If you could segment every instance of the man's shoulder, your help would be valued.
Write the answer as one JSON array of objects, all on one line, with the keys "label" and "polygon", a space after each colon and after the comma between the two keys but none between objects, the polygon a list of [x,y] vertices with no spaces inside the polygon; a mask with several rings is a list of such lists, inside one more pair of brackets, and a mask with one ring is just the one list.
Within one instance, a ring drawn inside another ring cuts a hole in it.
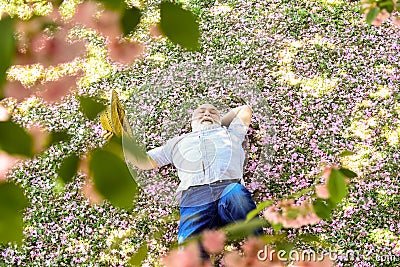
[{"label": "man's shoulder", "polygon": [[188,137],[190,133],[186,133],[184,134],[178,135],[171,138],[172,139],[167,140],[166,144],[169,145],[173,145],[179,142],[183,139]]}]

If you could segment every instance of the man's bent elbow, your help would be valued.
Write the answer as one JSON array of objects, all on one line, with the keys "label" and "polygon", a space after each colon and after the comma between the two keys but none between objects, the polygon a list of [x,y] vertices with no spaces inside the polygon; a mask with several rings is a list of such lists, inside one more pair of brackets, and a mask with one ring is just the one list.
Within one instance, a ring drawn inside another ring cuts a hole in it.
[{"label": "man's bent elbow", "polygon": [[237,116],[241,119],[241,121],[247,125],[248,126],[250,125],[252,114],[252,108],[248,105],[243,105],[245,106],[241,106],[241,108]]},{"label": "man's bent elbow", "polygon": [[251,106],[247,105],[244,105],[243,108],[245,113],[249,114],[251,117],[252,113],[252,109]]}]

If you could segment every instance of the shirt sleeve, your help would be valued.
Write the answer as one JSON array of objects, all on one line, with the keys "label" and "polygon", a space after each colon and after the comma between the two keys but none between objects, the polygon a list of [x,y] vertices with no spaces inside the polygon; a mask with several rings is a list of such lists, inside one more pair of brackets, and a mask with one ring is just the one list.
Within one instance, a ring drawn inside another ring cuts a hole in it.
[{"label": "shirt sleeve", "polygon": [[243,142],[244,140],[249,127],[244,123],[242,121],[239,117],[235,117],[232,121],[228,128],[228,132],[236,136],[239,140]]},{"label": "shirt sleeve", "polygon": [[158,167],[161,167],[169,164],[172,163],[172,158],[167,148],[167,144],[164,145],[147,151],[147,155],[148,155],[157,163]]}]

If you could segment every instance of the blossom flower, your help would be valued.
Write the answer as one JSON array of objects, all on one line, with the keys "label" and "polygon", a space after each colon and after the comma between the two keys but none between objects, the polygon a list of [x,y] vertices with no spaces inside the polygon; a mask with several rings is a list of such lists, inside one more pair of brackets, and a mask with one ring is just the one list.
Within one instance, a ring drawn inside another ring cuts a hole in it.
[{"label": "blossom flower", "polygon": [[161,260],[161,262],[164,266],[169,267],[181,266],[184,267],[211,267],[211,263],[207,262],[203,263],[201,258],[200,255],[200,250],[198,244],[197,244],[193,242],[185,247],[186,248],[176,250],[171,252]]},{"label": "blossom flower", "polygon": [[313,225],[318,223],[322,220],[315,214],[311,203],[307,201],[303,201],[300,205],[294,204],[293,200],[279,202],[275,205],[268,207],[263,213],[264,217],[273,224],[281,224],[285,228],[299,228],[306,225]]},{"label": "blossom flower", "polygon": [[[90,50],[76,65],[83,64],[87,76],[78,81],[79,92],[95,96],[105,96],[112,87],[121,95],[133,127],[148,148],[158,146],[174,135],[189,132],[183,122],[189,108],[194,108],[197,99],[207,96],[215,102],[225,96],[224,108],[237,105],[233,97],[238,96],[250,101],[254,109],[254,115],[248,137],[250,147],[246,151],[249,164],[244,169],[244,180],[258,202],[273,199],[284,199],[299,190],[313,186],[314,178],[320,171],[319,162],[331,162],[348,168],[360,175],[348,186],[349,194],[342,206],[337,208],[332,219],[315,225],[281,230],[293,236],[308,234],[322,238],[330,236],[326,242],[344,241],[343,250],[358,249],[386,256],[398,250],[398,239],[389,239],[380,245],[370,240],[373,229],[384,228],[400,236],[399,187],[398,165],[400,152],[394,138],[389,144],[387,136],[395,133],[399,126],[400,107],[398,101],[400,75],[399,68],[400,31],[390,23],[383,23],[378,27],[367,27],[364,16],[357,11],[359,3],[350,1],[336,1],[334,6],[320,1],[311,5],[304,1],[246,1],[238,0],[229,11],[214,15],[215,8],[198,1],[183,1],[189,9],[200,14],[202,53],[188,53],[170,43],[164,38],[155,38],[148,35],[147,22],[157,10],[158,1],[148,1],[149,9],[143,9],[143,21],[132,38],[146,44],[144,56],[128,67],[110,63],[107,48],[112,39],[95,35],[95,31],[73,30],[74,37],[84,41]],[[23,246],[17,247],[6,245],[0,245],[0,261],[8,266],[93,265],[124,266],[137,247],[137,242],[149,242],[149,252],[143,266],[156,266],[160,255],[167,253],[171,243],[176,242],[178,227],[177,209],[167,201],[161,202],[164,195],[173,194],[177,184],[176,171],[171,167],[138,176],[155,182],[143,188],[133,211],[117,210],[106,203],[90,205],[80,190],[85,179],[80,175],[60,193],[55,188],[55,170],[61,156],[72,152],[87,152],[90,148],[102,145],[97,123],[86,121],[78,111],[79,102],[70,95],[61,101],[28,103],[24,109],[22,104],[8,99],[13,120],[24,126],[38,121],[49,131],[66,130],[74,136],[69,143],[61,142],[52,146],[39,157],[19,163],[7,173],[7,179],[21,184],[31,204],[24,213],[24,219],[30,230],[25,231],[26,238]],[[114,249],[109,249],[105,242],[112,229],[135,229],[134,234]],[[363,256],[353,260],[340,257],[334,262],[338,266],[376,266],[376,260]],[[4,93],[7,97],[12,93],[21,101],[33,92],[17,82],[5,85]],[[66,252],[66,248],[73,247],[76,238],[88,244],[88,248],[72,255]],[[41,76],[46,68],[33,68],[25,78],[30,81]],[[212,76],[217,63],[225,63],[232,71]],[[99,10],[81,12],[78,18],[92,20]],[[356,135],[349,125],[365,127],[366,136]],[[24,7],[14,11],[34,10],[32,4],[19,2]],[[337,157],[344,149],[356,152],[353,156]],[[31,64],[37,61],[23,61],[19,56],[14,64]],[[249,88],[256,88],[254,97],[247,97]],[[283,212],[280,207],[275,214],[280,221]],[[37,40],[38,48],[47,43],[47,40]],[[147,231],[162,233],[156,239]],[[29,32],[39,25],[33,25],[22,32]],[[15,90],[10,90],[10,84],[21,85]],[[62,7],[75,1],[63,1]],[[87,28],[98,29],[82,21]],[[268,234],[273,234],[273,228],[266,228]],[[277,133],[268,137],[271,128]],[[381,87],[388,93],[380,95]],[[105,61],[92,61],[95,57]],[[160,86],[169,90],[159,91]],[[90,2],[85,0],[79,7]]]},{"label": "blossom flower", "polygon": [[225,243],[226,239],[225,233],[219,230],[206,230],[202,232],[202,237],[201,241],[204,248],[208,253],[213,254],[220,253],[224,248]]},{"label": "blossom flower", "polygon": [[6,179],[6,175],[7,173],[17,161],[21,159],[20,157],[14,156],[4,152],[0,151],[0,182]]},{"label": "blossom flower", "polygon": [[328,199],[330,196],[328,189],[326,184],[322,184],[324,185],[316,185],[315,187],[316,193],[319,198]]},{"label": "blossom flower", "polygon": [[4,106],[0,105],[0,121],[7,121],[10,117],[10,115],[6,108]]},{"label": "blossom flower", "polygon": [[383,9],[372,22],[372,25],[377,26],[379,26],[390,17],[391,14],[385,9]]}]

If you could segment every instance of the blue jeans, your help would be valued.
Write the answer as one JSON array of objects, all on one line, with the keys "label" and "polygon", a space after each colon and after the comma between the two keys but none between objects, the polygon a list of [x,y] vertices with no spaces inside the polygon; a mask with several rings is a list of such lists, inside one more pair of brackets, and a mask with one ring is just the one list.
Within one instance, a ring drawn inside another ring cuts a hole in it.
[{"label": "blue jeans", "polygon": [[183,192],[180,204],[180,222],[178,234],[178,243],[180,244],[188,238],[199,234],[206,229],[215,229],[236,221],[246,219],[246,214],[257,207],[249,191],[242,185],[238,183],[232,183],[232,181],[222,182],[213,184],[191,187]]}]

